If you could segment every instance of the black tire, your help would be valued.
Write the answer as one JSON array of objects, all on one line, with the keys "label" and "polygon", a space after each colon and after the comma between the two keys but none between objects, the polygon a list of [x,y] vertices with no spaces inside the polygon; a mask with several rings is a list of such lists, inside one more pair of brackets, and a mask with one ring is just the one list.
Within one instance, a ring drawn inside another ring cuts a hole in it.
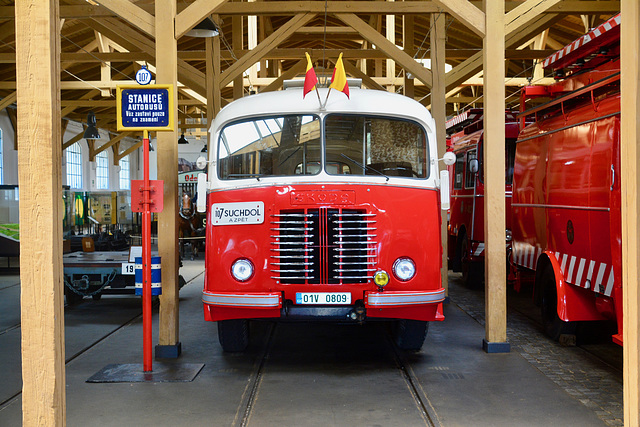
[{"label": "black tire", "polygon": [[552,268],[548,265],[543,274],[541,280],[542,291],[541,310],[541,314],[544,333],[550,338],[556,341],[560,339],[561,335],[575,335],[577,327],[577,322],[566,322],[559,318],[557,311],[557,291],[554,273]]},{"label": "black tire", "polygon": [[416,351],[420,350],[427,336],[429,323],[426,321],[422,321],[402,319],[396,322],[395,326],[394,337],[395,343],[400,349]]},{"label": "black tire", "polygon": [[244,351],[248,347],[249,341],[249,330],[248,321],[243,319],[235,319],[231,320],[218,321],[218,338],[224,352],[229,352],[231,353]]},{"label": "black tire", "polygon": [[92,299],[95,301],[99,301],[101,299],[102,295],[101,293],[97,293],[92,295]]},{"label": "black tire", "polygon": [[83,296],[78,294],[70,289],[66,288],[65,287],[65,292],[66,302],[68,306],[71,306],[79,304],[83,299]]},{"label": "black tire", "polygon": [[465,233],[461,245],[461,265],[462,277],[464,285],[470,288],[478,288],[482,287],[484,280],[484,264],[479,262],[473,262],[468,259],[469,249],[469,242],[466,234]]},{"label": "black tire", "polygon": [[454,272],[462,272],[462,264],[463,250],[462,245],[466,237],[466,233],[462,232],[464,233],[458,235],[456,238],[456,245],[452,262],[451,263],[451,270]]}]

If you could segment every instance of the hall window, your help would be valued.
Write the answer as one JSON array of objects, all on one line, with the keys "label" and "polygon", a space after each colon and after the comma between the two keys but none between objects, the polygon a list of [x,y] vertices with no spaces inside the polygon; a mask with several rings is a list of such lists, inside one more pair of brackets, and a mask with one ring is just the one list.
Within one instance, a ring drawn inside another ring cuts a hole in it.
[{"label": "hall window", "polygon": [[122,190],[130,190],[130,165],[129,156],[127,155],[119,161],[120,168],[119,177],[119,188]]},{"label": "hall window", "polygon": [[108,162],[109,164],[108,154],[105,150],[95,156],[96,164],[96,189],[109,189],[109,169]]},{"label": "hall window", "polygon": [[82,189],[82,156],[80,144],[77,142],[66,149],[66,166],[67,184],[73,189]]}]

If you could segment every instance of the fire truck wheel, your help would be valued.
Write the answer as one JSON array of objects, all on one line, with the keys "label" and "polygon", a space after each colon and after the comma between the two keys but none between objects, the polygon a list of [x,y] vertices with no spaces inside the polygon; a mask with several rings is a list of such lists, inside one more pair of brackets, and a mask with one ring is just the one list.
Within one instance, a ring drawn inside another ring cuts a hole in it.
[{"label": "fire truck wheel", "polygon": [[560,339],[561,335],[575,335],[577,326],[576,322],[566,322],[559,318],[557,311],[557,294],[555,278],[552,267],[548,266],[545,270],[542,277],[542,295],[541,314],[544,332],[547,336],[556,341]]},{"label": "fire truck wheel", "polygon": [[241,352],[245,350],[249,343],[249,328],[247,320],[239,319],[235,319],[229,320],[218,321],[218,335],[220,344],[224,352]]},{"label": "fire truck wheel", "polygon": [[417,351],[421,349],[428,332],[429,323],[426,321],[422,321],[402,319],[396,322],[394,334],[395,343],[400,349]]},{"label": "fire truck wheel", "polygon": [[461,246],[461,267],[462,277],[464,285],[470,288],[478,288],[482,286],[484,279],[484,263],[473,262],[468,259],[469,249],[469,241],[467,235],[464,234]]},{"label": "fire truck wheel", "polygon": [[78,294],[75,292],[69,289],[65,288],[65,292],[66,302],[68,306],[72,306],[77,304],[81,302],[83,298],[83,296]]},{"label": "fire truck wheel", "polygon": [[479,288],[482,286],[484,279],[484,264],[476,262],[463,261],[462,266],[462,275],[463,283],[469,288]]}]

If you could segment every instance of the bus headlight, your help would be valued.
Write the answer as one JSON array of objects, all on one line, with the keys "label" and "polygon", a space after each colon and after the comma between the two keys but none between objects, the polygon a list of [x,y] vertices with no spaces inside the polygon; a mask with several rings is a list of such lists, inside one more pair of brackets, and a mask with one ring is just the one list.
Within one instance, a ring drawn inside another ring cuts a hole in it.
[{"label": "bus headlight", "polygon": [[253,275],[254,271],[254,267],[252,263],[247,259],[237,259],[233,264],[231,270],[232,274],[235,279],[239,281],[244,282],[250,279]]},{"label": "bus headlight", "polygon": [[413,278],[416,272],[416,268],[414,262],[409,258],[398,258],[394,263],[393,267],[393,271],[395,275],[399,280],[403,281],[407,281]]}]

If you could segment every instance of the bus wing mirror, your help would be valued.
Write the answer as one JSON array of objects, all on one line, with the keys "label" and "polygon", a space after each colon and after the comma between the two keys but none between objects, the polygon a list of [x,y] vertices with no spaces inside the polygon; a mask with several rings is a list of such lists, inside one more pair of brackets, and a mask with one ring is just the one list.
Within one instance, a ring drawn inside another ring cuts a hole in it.
[{"label": "bus wing mirror", "polygon": [[441,160],[448,166],[452,165],[456,163],[456,156],[453,152],[449,151],[444,154],[442,159],[439,160]]},{"label": "bus wing mirror", "polygon": [[206,211],[207,189],[207,174],[205,173],[198,174],[197,187],[197,199],[196,208],[199,213],[203,213]]},{"label": "bus wing mirror", "polygon": [[449,172],[446,170],[442,170],[440,173],[440,194],[441,210],[448,210],[450,207],[450,189]]},{"label": "bus wing mirror", "polygon": [[207,161],[205,157],[201,156],[199,156],[196,161],[196,167],[201,170],[206,168],[208,162]]},{"label": "bus wing mirror", "polygon": [[477,173],[479,169],[479,163],[477,159],[473,159],[469,161],[469,171],[472,173]]}]

